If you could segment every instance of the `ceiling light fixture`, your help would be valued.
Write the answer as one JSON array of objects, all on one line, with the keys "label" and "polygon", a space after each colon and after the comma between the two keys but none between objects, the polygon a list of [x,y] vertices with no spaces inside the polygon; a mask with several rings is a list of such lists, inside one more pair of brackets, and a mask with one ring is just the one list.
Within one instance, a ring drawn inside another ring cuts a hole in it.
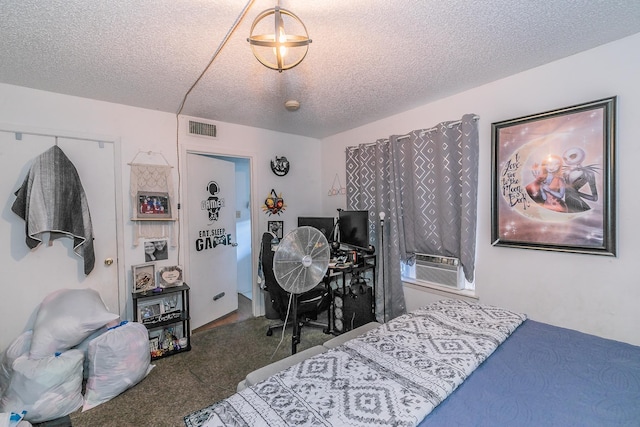
[{"label": "ceiling light fixture", "polygon": [[[247,40],[250,44],[253,54],[260,63],[269,68],[281,72],[297,66],[306,56],[311,39],[303,22],[289,10],[280,8],[279,1],[275,8],[265,10],[256,17],[251,27],[250,36]],[[273,24],[268,18],[273,16]],[[285,32],[285,24],[289,33]],[[274,33],[268,33],[274,29]]]}]

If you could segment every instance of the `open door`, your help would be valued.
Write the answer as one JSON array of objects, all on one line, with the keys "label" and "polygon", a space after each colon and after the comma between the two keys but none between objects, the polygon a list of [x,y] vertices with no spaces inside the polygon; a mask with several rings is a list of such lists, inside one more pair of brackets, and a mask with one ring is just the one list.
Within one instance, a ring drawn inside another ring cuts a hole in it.
[{"label": "open door", "polygon": [[187,180],[187,205],[185,210],[188,218],[186,242],[188,246],[188,265],[184,272],[191,290],[191,327],[194,329],[211,322],[233,311],[238,308],[237,287],[236,251],[235,196],[235,167],[233,163],[221,160],[199,153],[187,152],[186,160]]}]

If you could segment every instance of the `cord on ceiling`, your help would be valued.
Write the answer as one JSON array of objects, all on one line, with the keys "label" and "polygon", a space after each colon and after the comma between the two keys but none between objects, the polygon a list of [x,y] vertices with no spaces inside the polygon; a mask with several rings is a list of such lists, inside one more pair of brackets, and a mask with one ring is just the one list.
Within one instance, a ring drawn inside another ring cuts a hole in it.
[{"label": "cord on ceiling", "polygon": [[186,93],[183,99],[180,107],[176,115],[180,115],[183,109],[185,103],[188,96],[207,71],[219,53],[227,42],[230,37],[237,28],[240,22],[246,14],[248,10],[252,4],[254,0],[249,0],[223,39],[207,65],[200,75]]},{"label": "cord on ceiling", "polygon": [[[177,165],[178,187],[178,215],[180,215],[181,199],[181,160],[179,144],[179,117],[183,109],[189,95],[208,70],[230,37],[237,28],[239,24],[255,0],[249,0],[238,16],[212,56],[209,62],[202,72],[185,94],[183,98],[179,109],[176,114],[176,149]],[[180,262],[180,227],[178,227],[178,265]]]}]

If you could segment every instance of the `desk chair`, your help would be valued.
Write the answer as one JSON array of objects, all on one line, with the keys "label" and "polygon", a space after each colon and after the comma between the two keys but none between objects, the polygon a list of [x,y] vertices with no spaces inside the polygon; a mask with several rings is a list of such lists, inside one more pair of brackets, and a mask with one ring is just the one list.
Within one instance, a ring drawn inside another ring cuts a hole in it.
[{"label": "desk chair", "polygon": [[[293,325],[295,320],[299,328],[294,328],[294,336],[292,340],[292,353],[295,353],[296,346],[300,341],[300,336],[295,333],[305,326],[311,326],[322,327],[325,333],[329,333],[328,325],[317,321],[318,315],[328,309],[330,305],[330,293],[323,282],[306,292],[295,296],[292,302],[296,302],[296,309],[291,308],[287,322],[287,326]],[[262,240],[261,257],[265,288],[269,293],[270,299],[274,309],[278,314],[283,323],[268,326],[267,336],[272,336],[273,330],[285,327],[284,322],[287,317],[287,310],[289,306],[290,293],[286,291],[278,284],[273,271],[273,262],[274,252],[272,248],[273,235],[267,232],[263,234]],[[295,311],[297,319],[293,320],[292,316]]]}]

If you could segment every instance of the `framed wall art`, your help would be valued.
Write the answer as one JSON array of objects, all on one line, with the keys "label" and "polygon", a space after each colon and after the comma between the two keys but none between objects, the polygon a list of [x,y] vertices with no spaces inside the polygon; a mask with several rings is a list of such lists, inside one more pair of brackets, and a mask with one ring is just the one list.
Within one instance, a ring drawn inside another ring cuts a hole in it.
[{"label": "framed wall art", "polygon": [[282,239],[283,237],[283,227],[284,229],[283,221],[268,221],[268,231],[273,233],[278,239]]},{"label": "framed wall art", "polygon": [[156,282],[155,278],[156,272],[156,268],[154,263],[148,263],[146,264],[132,265],[133,288],[133,292],[144,292],[156,288]]},{"label": "framed wall art", "polygon": [[492,245],[499,246],[616,256],[615,193],[615,120],[616,96],[539,114],[493,123],[492,130]]},{"label": "framed wall art", "polygon": [[135,219],[141,220],[146,219],[170,219],[171,217],[169,194],[165,192],[159,192],[139,191],[136,198],[137,206]]}]

